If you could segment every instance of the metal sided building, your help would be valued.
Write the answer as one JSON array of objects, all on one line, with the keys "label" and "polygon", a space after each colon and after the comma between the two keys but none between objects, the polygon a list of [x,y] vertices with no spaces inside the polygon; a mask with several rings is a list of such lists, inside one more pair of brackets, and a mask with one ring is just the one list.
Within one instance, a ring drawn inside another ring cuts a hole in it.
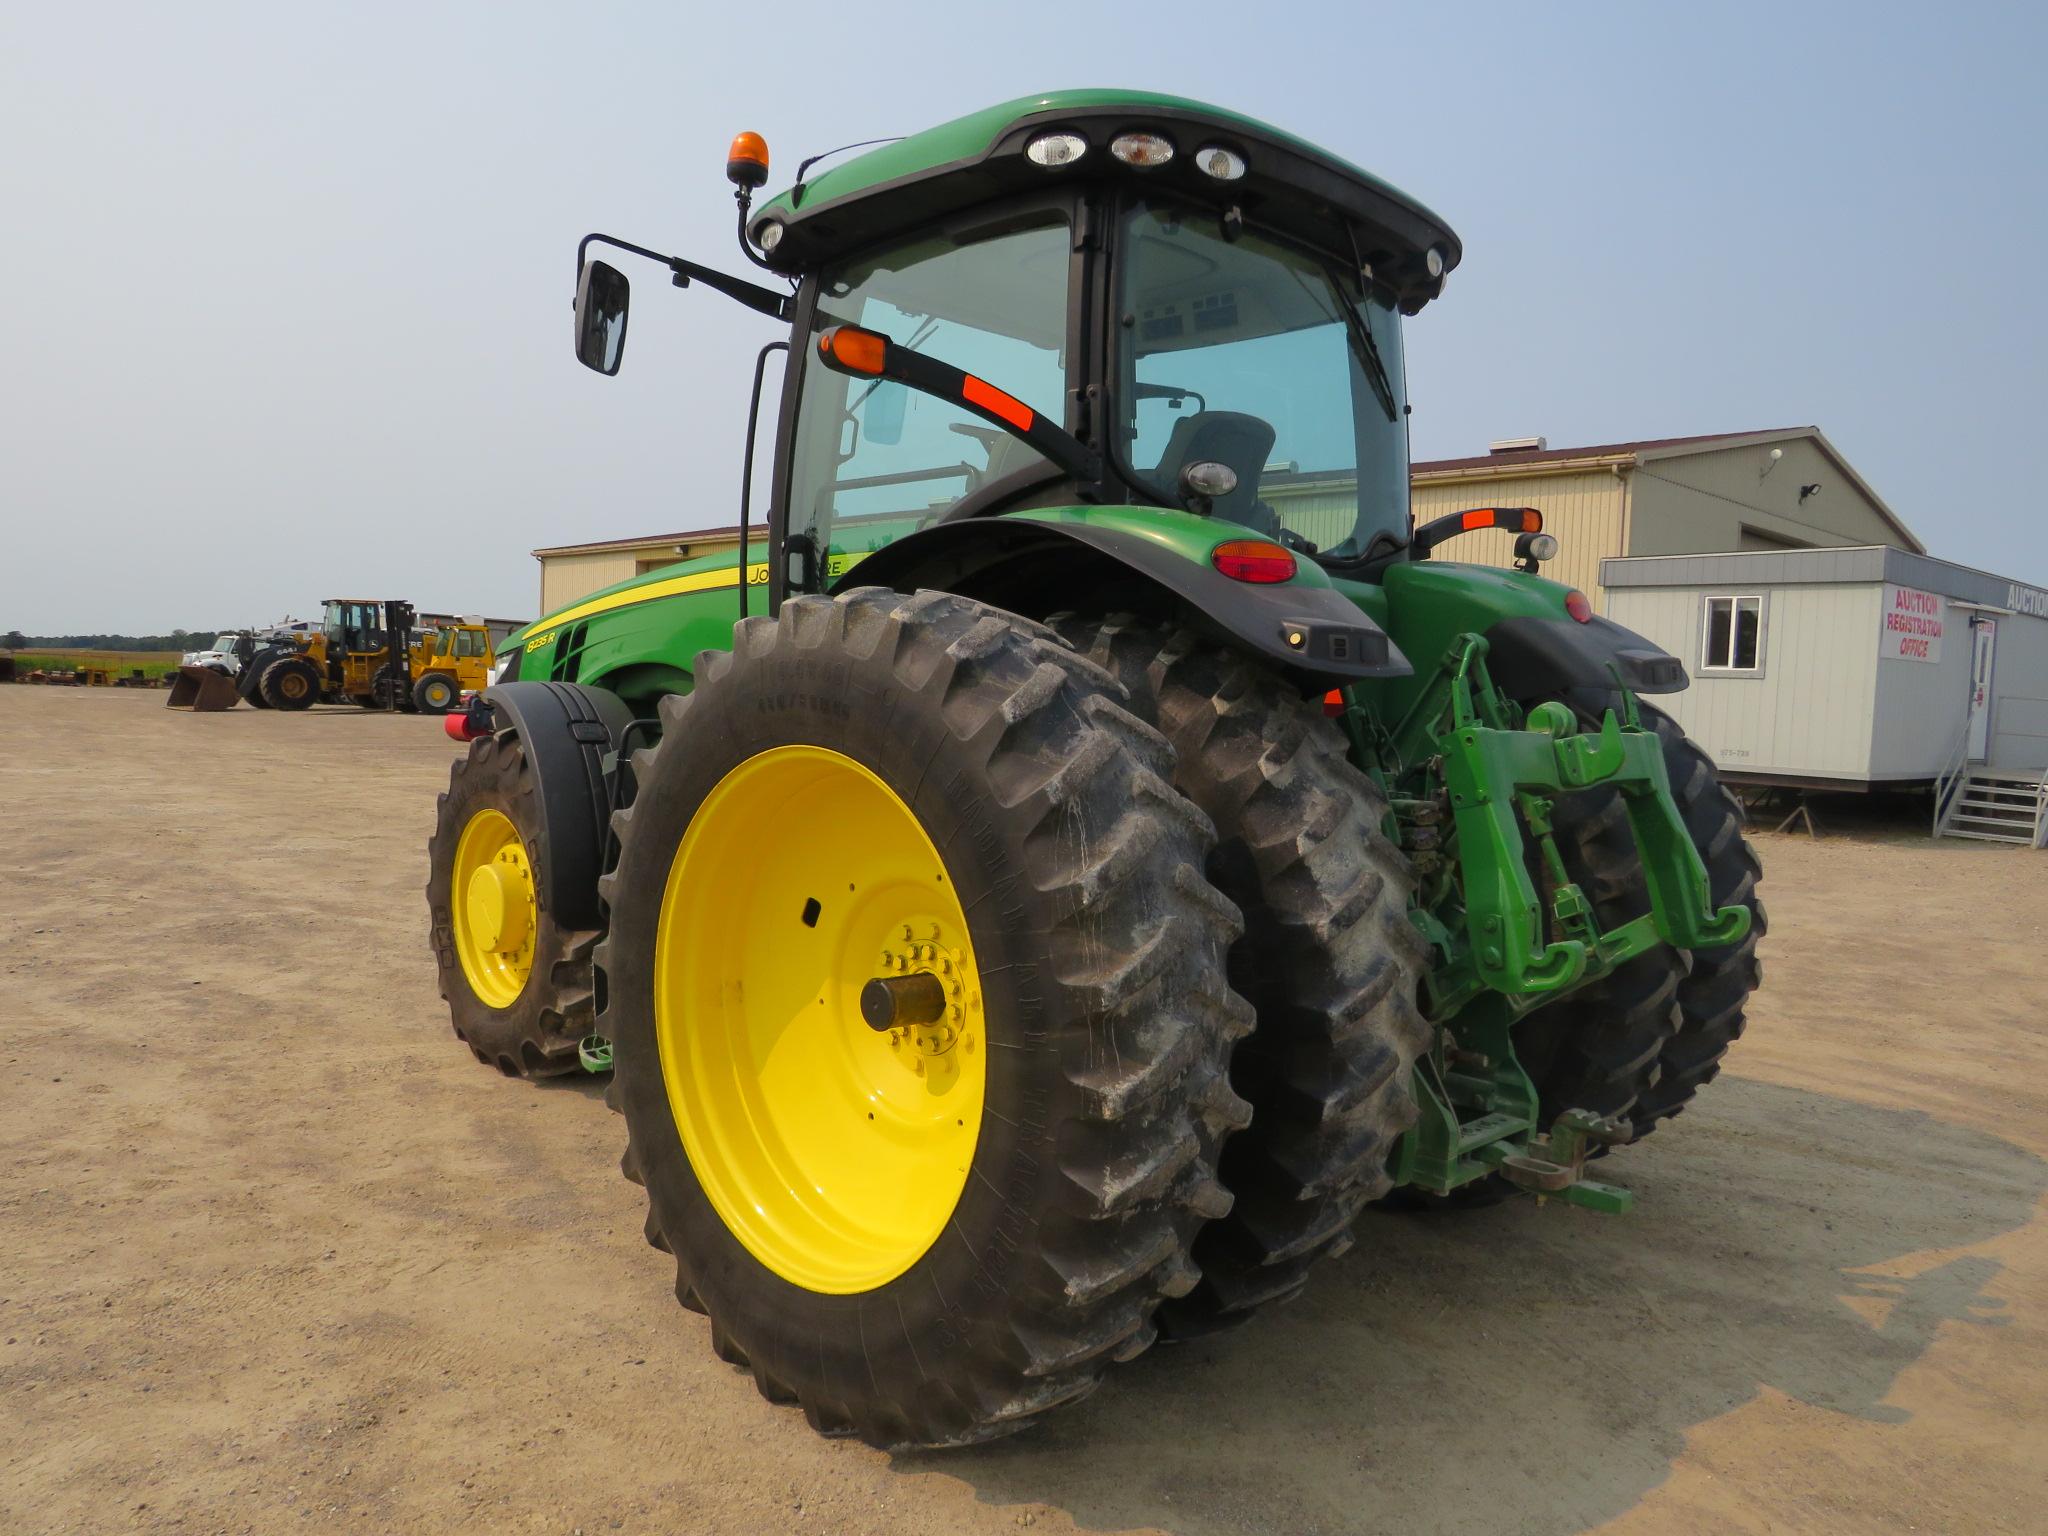
[{"label": "metal sided building", "polygon": [[[1609,557],[1890,543],[1917,552],[1920,542],[1815,426],[1551,448],[1542,437],[1496,441],[1486,455],[1411,464],[1411,506],[1417,521],[1477,506],[1534,506],[1563,547],[1545,574],[1589,592],[1597,608],[1605,605],[1600,562]],[[673,563],[731,551],[740,531],[731,526],[553,546],[532,551],[541,566],[540,613],[554,612],[606,586]],[[1286,461],[1266,465],[1258,492],[1290,528],[1320,543],[1340,536],[1355,511],[1355,479],[1350,472],[1320,472]],[[1513,562],[1513,534],[1488,530],[1459,540],[1456,560],[1507,567]],[[756,527],[749,539],[765,541],[766,529]]]},{"label": "metal sided building", "polygon": [[1693,679],[1689,690],[1658,701],[1710,752],[1729,781],[1823,789],[1930,786],[1938,790],[1937,815],[1951,833],[1984,836],[2024,821],[2029,842],[2041,842],[2048,773],[2048,590],[1897,548],[1871,547],[1608,559],[1602,569],[1609,616],[1682,657]]}]

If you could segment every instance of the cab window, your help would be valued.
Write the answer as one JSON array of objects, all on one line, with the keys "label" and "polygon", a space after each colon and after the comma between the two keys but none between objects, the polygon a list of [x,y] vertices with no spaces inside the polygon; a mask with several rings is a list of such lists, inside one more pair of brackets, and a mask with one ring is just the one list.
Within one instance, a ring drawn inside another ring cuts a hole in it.
[{"label": "cab window", "polygon": [[[1064,355],[1070,242],[1064,215],[1048,212],[1031,224],[960,244],[942,237],[920,239],[821,278],[816,330],[843,323],[857,324],[985,379],[1056,421],[1064,421],[1068,361]],[[958,405],[886,381],[849,377],[806,359],[790,475],[790,530],[810,537],[815,550],[829,557],[821,576],[829,581],[856,557],[942,512],[971,491],[1045,460],[1019,440]]]}]

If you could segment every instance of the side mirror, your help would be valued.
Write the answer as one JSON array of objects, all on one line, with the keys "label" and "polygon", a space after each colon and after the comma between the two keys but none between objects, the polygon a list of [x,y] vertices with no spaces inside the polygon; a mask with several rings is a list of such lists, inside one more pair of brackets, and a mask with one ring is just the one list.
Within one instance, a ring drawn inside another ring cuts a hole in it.
[{"label": "side mirror", "polygon": [[628,320],[630,285],[624,274],[600,260],[587,261],[580,278],[575,303],[575,347],[577,359],[585,366],[609,377],[617,373],[621,364]]},{"label": "side mirror", "polygon": [[869,442],[885,445],[901,443],[910,391],[905,386],[889,380],[878,380],[870,389],[862,410],[862,437]]}]

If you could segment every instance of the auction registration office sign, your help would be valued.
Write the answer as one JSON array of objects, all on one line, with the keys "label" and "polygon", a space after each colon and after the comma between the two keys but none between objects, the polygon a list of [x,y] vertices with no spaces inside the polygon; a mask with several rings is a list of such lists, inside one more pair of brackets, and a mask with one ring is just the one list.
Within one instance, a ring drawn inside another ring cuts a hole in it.
[{"label": "auction registration office sign", "polygon": [[1940,662],[1943,636],[1948,619],[1946,600],[1941,594],[1887,583],[1884,587],[1880,653],[1881,658],[1933,663]]}]

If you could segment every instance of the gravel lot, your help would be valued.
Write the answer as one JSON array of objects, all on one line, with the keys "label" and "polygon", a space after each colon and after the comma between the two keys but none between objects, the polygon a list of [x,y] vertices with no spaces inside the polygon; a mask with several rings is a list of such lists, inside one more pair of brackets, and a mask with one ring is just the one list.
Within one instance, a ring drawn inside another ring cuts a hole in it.
[{"label": "gravel lot", "polygon": [[434,721],[339,711],[173,715],[160,694],[0,687],[0,1066],[0,1415],[0,1526],[9,1531],[1001,1532],[1006,1531],[1643,1533],[2048,1531],[2048,856],[1889,832],[1761,839],[1772,924],[1751,1032],[1697,1107],[1609,1165],[1640,1199],[1618,1220],[1528,1201],[1451,1220],[1375,1216],[1300,1302],[1232,1335],[1149,1354],[1040,1432],[975,1452],[895,1457],[819,1438],[710,1355],[704,1320],[675,1306],[669,1261],[641,1242],[641,1194],[616,1174],[623,1133],[590,1079],[529,1086],[482,1069],[448,1032],[424,935],[424,845],[453,747]]}]

